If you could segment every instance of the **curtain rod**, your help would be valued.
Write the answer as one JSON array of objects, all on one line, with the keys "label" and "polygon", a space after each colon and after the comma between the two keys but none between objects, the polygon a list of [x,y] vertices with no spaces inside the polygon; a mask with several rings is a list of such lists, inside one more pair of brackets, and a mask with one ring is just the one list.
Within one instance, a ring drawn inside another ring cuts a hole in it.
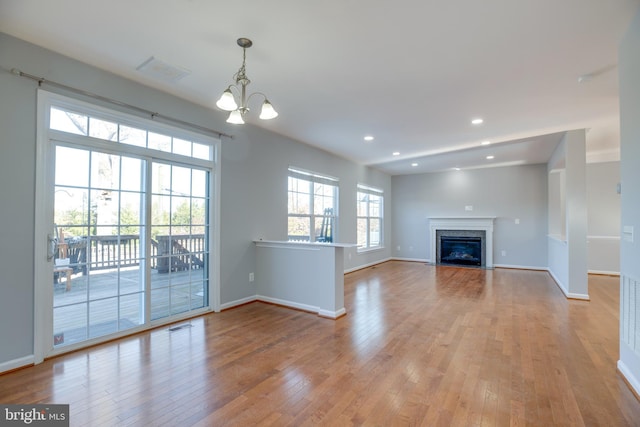
[{"label": "curtain rod", "polygon": [[188,127],[197,130],[217,135],[220,137],[225,137],[233,139],[233,136],[226,133],[215,130],[178,119],[145,109],[109,98],[90,92],[69,86],[29,74],[23,72],[13,67],[10,72],[15,75],[37,81],[39,86],[45,84],[56,87],[115,105],[149,115],[152,120],[157,118],[161,120]]}]

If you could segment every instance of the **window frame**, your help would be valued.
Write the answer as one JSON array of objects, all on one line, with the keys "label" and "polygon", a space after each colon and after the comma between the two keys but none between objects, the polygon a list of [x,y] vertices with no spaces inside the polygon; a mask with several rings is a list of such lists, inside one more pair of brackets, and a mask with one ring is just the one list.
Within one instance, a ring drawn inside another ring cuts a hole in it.
[{"label": "window frame", "polygon": [[[339,179],[334,177],[310,171],[295,167],[289,167],[287,177],[287,240],[292,241],[298,241],[289,234],[289,220],[292,218],[304,218],[308,220],[309,226],[309,242],[314,243],[318,242],[333,243],[336,241],[338,234],[338,219],[339,183]],[[309,197],[308,204],[309,208],[308,213],[291,213],[290,197],[292,190],[290,186],[291,178],[297,179],[308,183],[309,186],[308,191]],[[332,199],[333,201],[333,215],[316,214],[315,210],[315,199],[317,195],[315,187],[317,184],[326,185],[332,187],[333,191]],[[315,224],[317,219],[325,219],[331,230],[330,240],[318,240],[321,236],[317,236]]]},{"label": "window frame", "polygon": [[[356,242],[359,242],[360,232],[358,225],[359,220],[364,220],[366,224],[365,228],[366,232],[365,241],[365,246],[357,245],[357,252],[365,252],[384,249],[384,190],[363,184],[357,184],[356,193]],[[379,236],[377,245],[371,245],[371,219],[377,219],[379,223]],[[379,214],[378,216],[371,215],[371,202],[368,196],[378,196],[380,201],[378,210]],[[366,200],[362,201],[366,204],[366,215],[359,215],[359,205],[363,196]]]}]

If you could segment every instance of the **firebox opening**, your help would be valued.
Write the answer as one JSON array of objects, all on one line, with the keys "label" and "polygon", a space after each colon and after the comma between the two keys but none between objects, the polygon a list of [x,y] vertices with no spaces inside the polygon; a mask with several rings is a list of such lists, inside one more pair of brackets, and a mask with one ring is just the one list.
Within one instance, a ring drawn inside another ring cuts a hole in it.
[{"label": "firebox opening", "polygon": [[471,237],[442,236],[440,244],[441,264],[476,266],[482,266],[482,242],[481,238]]}]

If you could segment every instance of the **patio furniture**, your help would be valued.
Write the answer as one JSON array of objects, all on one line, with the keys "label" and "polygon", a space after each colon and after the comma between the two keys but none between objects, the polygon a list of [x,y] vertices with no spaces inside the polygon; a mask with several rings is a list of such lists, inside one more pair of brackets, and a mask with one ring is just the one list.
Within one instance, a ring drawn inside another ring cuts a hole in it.
[{"label": "patio furniture", "polygon": [[73,268],[69,268],[69,247],[68,243],[64,240],[64,232],[60,228],[57,246],[58,258],[54,260],[54,273],[58,273],[57,276],[57,280],[60,280],[61,275],[64,274],[66,277],[66,291],[71,290],[71,276],[73,272]]},{"label": "patio furniture", "polygon": [[65,267],[60,266],[62,267],[55,267],[54,269],[54,273],[58,273],[58,279],[59,281],[61,274],[59,273],[64,273],[66,277],[66,291],[72,290],[71,289],[71,276],[73,272],[73,269],[67,266]]}]

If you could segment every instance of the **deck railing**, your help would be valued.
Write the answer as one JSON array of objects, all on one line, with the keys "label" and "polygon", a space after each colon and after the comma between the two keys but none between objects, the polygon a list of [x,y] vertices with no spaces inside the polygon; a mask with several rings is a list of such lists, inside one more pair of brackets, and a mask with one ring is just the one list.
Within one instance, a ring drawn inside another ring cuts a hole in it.
[{"label": "deck railing", "polygon": [[180,271],[190,269],[198,269],[204,267],[204,256],[206,252],[205,234],[198,235],[160,235],[156,236],[156,241],[152,240],[152,246],[156,247],[157,257],[153,258],[158,261],[154,267],[160,273],[166,273],[170,271]]},{"label": "deck railing", "polygon": [[[88,265],[91,270],[102,270],[120,267],[132,267],[139,266],[142,254],[140,239],[137,235],[104,236],[76,237],[64,239],[68,246],[69,265],[76,273],[81,272],[86,276]],[[155,240],[151,239],[151,253],[149,259],[152,269],[156,269],[160,273],[166,273],[172,271],[203,268],[205,264],[206,244],[204,233],[196,235],[158,235]]]}]

